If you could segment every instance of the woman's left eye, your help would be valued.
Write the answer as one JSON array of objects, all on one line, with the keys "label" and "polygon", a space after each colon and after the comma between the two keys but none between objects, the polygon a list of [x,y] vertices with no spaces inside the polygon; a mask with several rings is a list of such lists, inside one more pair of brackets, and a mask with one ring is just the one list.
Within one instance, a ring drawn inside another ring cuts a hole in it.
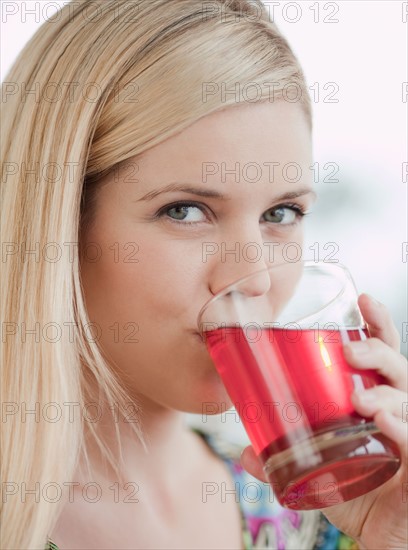
[{"label": "woman's left eye", "polygon": [[[284,225],[292,225],[296,223],[301,218],[305,215],[305,211],[297,205],[282,205],[268,210],[264,215],[267,222],[279,224]],[[269,217],[268,214],[272,214]]]}]

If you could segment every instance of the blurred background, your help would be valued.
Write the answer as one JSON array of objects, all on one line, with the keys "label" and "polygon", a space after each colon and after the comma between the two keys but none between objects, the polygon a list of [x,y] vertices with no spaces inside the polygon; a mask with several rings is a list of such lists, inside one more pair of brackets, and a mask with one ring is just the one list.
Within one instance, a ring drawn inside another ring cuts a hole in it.
[{"label": "blurred background", "polygon": [[[354,0],[281,2],[264,0],[265,6],[288,40],[303,67],[313,101],[314,129],[315,185],[319,198],[312,214],[306,222],[307,234],[306,250],[310,247],[310,259],[318,254],[321,259],[333,258],[348,266],[360,292],[368,292],[389,307],[402,338],[402,352],[407,355],[408,324],[407,299],[407,240],[407,116],[407,3],[393,0],[361,1]],[[42,23],[68,1],[1,0],[1,78],[2,82],[20,50]],[[228,414],[214,416],[188,415],[188,421],[208,429],[226,432],[231,439],[247,440],[236,413],[232,410]]]}]

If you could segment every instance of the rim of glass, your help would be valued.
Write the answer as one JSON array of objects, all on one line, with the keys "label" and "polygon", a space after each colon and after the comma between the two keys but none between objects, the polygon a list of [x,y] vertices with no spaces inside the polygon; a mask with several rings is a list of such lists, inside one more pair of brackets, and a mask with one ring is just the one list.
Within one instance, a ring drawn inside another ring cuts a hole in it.
[{"label": "rim of glass", "polygon": [[[203,332],[200,326],[201,319],[204,312],[211,304],[228,293],[236,286],[247,280],[264,272],[268,272],[273,269],[288,264],[284,263],[273,265],[262,269],[236,280],[235,282],[231,283],[219,291],[202,306],[197,317],[197,323],[200,334]],[[356,286],[349,270],[344,264],[337,262],[328,262],[320,261],[316,262],[312,260],[305,260],[302,261],[304,268],[315,266],[329,266],[340,272],[345,272],[356,290]],[[310,315],[304,316],[296,320],[296,322],[301,321],[321,311],[329,306],[343,294],[345,288],[344,284],[341,289],[326,305]]]}]

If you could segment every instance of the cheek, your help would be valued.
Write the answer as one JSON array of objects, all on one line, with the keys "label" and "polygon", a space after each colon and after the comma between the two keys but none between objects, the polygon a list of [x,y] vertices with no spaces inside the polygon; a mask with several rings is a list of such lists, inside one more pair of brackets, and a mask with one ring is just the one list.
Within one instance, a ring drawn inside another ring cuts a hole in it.
[{"label": "cheek", "polygon": [[[200,273],[199,269],[186,269],[183,262],[174,262],[175,258],[164,253],[161,257],[162,263],[149,261],[149,255],[156,260],[158,249],[150,248],[147,255],[140,254],[140,263],[131,264],[102,261],[97,264],[85,266],[84,277],[89,305],[90,320],[100,325],[102,336],[99,343],[106,354],[112,361],[111,366],[127,383],[129,390],[137,396],[141,394],[163,404],[182,410],[199,413],[202,402],[228,401],[227,395],[205,346],[189,332],[195,328],[197,314],[202,304],[193,300],[198,296],[194,291]],[[161,264],[167,260],[172,262],[170,267]]]},{"label": "cheek", "polygon": [[[91,321],[100,324],[103,333],[102,342],[112,350],[113,332],[123,330],[127,325],[129,332],[132,326],[137,325],[140,334],[147,343],[147,333],[166,335],[169,345],[179,337],[180,331],[195,329],[196,317],[202,305],[208,297],[205,293],[205,280],[206,274],[202,260],[200,244],[191,242],[188,247],[185,240],[166,240],[146,237],[133,244],[130,240],[117,240],[115,246],[106,242],[100,245],[103,252],[98,262],[85,262],[82,266],[82,277],[87,308]],[[93,242],[103,242],[95,238]],[[163,340],[163,348],[167,342]]]}]

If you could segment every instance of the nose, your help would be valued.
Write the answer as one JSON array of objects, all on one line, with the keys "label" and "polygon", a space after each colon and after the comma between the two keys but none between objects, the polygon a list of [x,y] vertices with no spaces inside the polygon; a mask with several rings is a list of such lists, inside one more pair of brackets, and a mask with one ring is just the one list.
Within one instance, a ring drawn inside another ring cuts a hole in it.
[{"label": "nose", "polygon": [[[247,297],[255,297],[264,295],[269,291],[271,286],[270,279],[270,273],[266,269],[266,265],[260,266],[254,271],[239,278],[235,287],[232,288],[231,291],[237,290],[243,295]],[[236,279],[234,279],[233,284]]]},{"label": "nose", "polygon": [[[211,292],[214,295],[223,290],[227,287],[239,281],[239,284],[236,289],[242,294],[251,297],[261,296],[269,291],[271,285],[270,280],[270,275],[267,269],[271,264],[268,261],[263,241],[258,235],[255,240],[252,234],[251,239],[244,238],[218,243],[218,257],[212,259],[213,263],[209,284]],[[231,292],[235,289],[231,287]]]}]

